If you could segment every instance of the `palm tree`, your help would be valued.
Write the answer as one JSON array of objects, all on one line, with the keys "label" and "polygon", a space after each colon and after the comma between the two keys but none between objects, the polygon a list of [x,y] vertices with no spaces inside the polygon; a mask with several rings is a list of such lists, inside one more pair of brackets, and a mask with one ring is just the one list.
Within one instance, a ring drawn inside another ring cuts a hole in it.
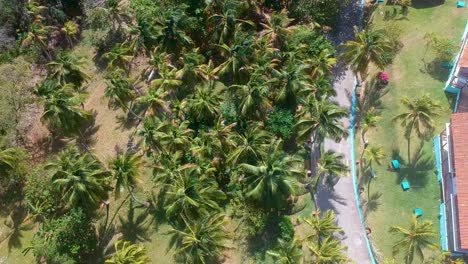
[{"label": "palm tree", "polygon": [[35,21],[41,21],[44,19],[43,14],[48,8],[48,7],[40,5],[37,1],[28,1],[26,5],[26,11],[28,14],[29,15],[33,17],[32,20]]},{"label": "palm tree", "polygon": [[74,94],[69,85],[62,86],[54,81],[47,80],[41,83],[35,93],[43,99],[44,111],[41,117],[41,121],[45,122],[53,132],[61,131],[70,134],[76,133],[81,126],[92,117],[91,113],[82,109],[81,106],[84,100],[84,96],[81,94]]},{"label": "palm tree", "polygon": [[312,144],[318,143],[321,144],[326,137],[336,140],[337,141],[342,138],[347,136],[347,132],[340,120],[348,115],[347,111],[335,102],[331,102],[324,96],[318,99],[310,95],[300,111],[299,111],[298,116],[300,119],[296,125],[299,129],[297,137],[300,139],[308,139],[312,134]]},{"label": "palm tree", "polygon": [[298,184],[297,179],[305,174],[301,166],[304,161],[298,157],[286,155],[281,149],[282,141],[277,139],[275,142],[270,143],[271,145],[266,154],[255,164],[244,163],[239,164],[239,168],[245,176],[244,180],[246,185],[245,190],[246,196],[267,207],[280,209],[284,206],[287,199],[291,196],[296,194]]},{"label": "palm tree", "polygon": [[171,91],[165,91],[162,89],[149,89],[148,93],[149,94],[138,98],[138,102],[139,101],[145,105],[145,115],[153,116],[159,114],[166,113],[170,111],[168,105],[167,100],[169,96],[170,92]]},{"label": "palm tree", "polygon": [[163,148],[166,153],[170,153],[183,152],[189,148],[192,138],[194,131],[189,128],[190,123],[187,121],[180,121],[172,120],[163,122],[166,123],[165,129],[161,134],[157,135],[159,139],[164,146]]},{"label": "palm tree", "polygon": [[369,129],[374,128],[378,125],[376,124],[383,118],[379,115],[380,113],[373,107],[363,113],[363,117],[361,121],[361,136],[363,144],[367,143],[366,142],[365,135],[369,130]]},{"label": "palm tree", "polygon": [[252,22],[247,20],[243,20],[238,18],[238,7],[236,2],[232,2],[224,1],[221,9],[221,13],[212,15],[208,19],[209,22],[213,23],[214,29],[213,38],[215,43],[222,44],[228,44],[232,38],[236,28],[236,23],[241,23],[253,26],[256,25]]},{"label": "palm tree", "polygon": [[320,210],[318,210],[313,213],[311,218],[305,218],[304,221],[307,224],[313,229],[313,233],[305,238],[306,241],[314,241],[318,243],[316,244],[321,244],[323,240],[329,237],[333,237],[334,233],[344,234],[344,231],[340,227],[336,225],[336,217],[335,213],[331,210],[327,210],[325,213],[321,214]]},{"label": "palm tree", "polygon": [[164,91],[169,91],[170,93],[174,93],[174,89],[181,85],[182,85],[182,81],[179,79],[177,79],[177,70],[174,66],[167,64],[162,64],[158,66],[158,77],[151,81],[150,86],[151,89],[161,89]]},{"label": "palm tree", "polygon": [[63,28],[62,26],[61,31],[65,36],[65,37],[69,43],[70,47],[74,46],[73,45],[73,41],[77,38],[76,37],[79,33],[79,26],[75,21],[71,20],[66,22],[65,22]]},{"label": "palm tree", "polygon": [[112,179],[115,180],[114,192],[116,198],[120,198],[120,194],[123,190],[127,190],[131,194],[138,183],[142,182],[139,180],[142,163],[140,156],[133,152],[127,152],[124,154],[118,154],[115,158],[110,161],[109,166],[111,171]]},{"label": "palm tree", "polygon": [[285,10],[279,13],[273,13],[271,16],[266,14],[265,17],[265,23],[260,23],[264,29],[260,32],[259,37],[267,39],[268,43],[272,46],[279,48],[282,47],[288,35],[293,31],[295,27],[291,25],[292,19],[288,18],[287,12]]},{"label": "palm tree", "polygon": [[224,228],[225,224],[223,215],[206,215],[201,219],[189,222],[185,217],[181,216],[185,225],[181,228],[173,228],[168,232],[172,235],[170,244],[170,248],[175,247],[175,255],[176,261],[183,263],[203,264],[206,263],[217,263],[219,257],[222,253],[227,248],[224,244],[229,237],[229,235]]},{"label": "palm tree", "polygon": [[184,47],[188,47],[192,46],[193,42],[191,38],[185,33],[183,26],[186,22],[186,16],[183,12],[177,11],[171,11],[163,21],[157,21],[159,25],[157,29],[157,38],[160,45],[163,49],[169,53],[173,53],[178,54]]},{"label": "palm tree", "polygon": [[110,189],[108,180],[109,172],[105,170],[100,161],[95,158],[89,153],[80,153],[77,148],[73,147],[60,152],[56,159],[45,167],[50,170],[52,174],[52,185],[60,191],[63,200],[68,208],[78,206],[92,211],[97,208],[100,203],[107,199],[108,195],[107,191]]},{"label": "palm tree", "polygon": [[249,59],[253,54],[253,40],[250,36],[242,35],[240,30],[236,30],[236,33],[234,37],[234,43],[230,45],[224,44],[216,45],[220,50],[221,53],[224,58],[224,62],[217,66],[217,71],[221,74],[227,74],[232,77],[236,75],[247,63]]},{"label": "palm tree", "polygon": [[188,101],[188,108],[189,114],[193,117],[195,121],[206,124],[212,124],[215,119],[219,116],[219,102],[221,102],[223,89],[219,87],[210,87],[207,85],[197,86],[193,95]]},{"label": "palm tree", "polygon": [[81,58],[76,56],[69,52],[62,52],[57,57],[56,61],[50,62],[46,65],[49,67],[49,78],[51,78],[58,81],[59,83],[64,84],[70,83],[74,85],[77,90],[91,77],[84,72],[83,67],[84,62]]},{"label": "palm tree", "polygon": [[32,44],[39,44],[43,53],[45,54],[48,60],[52,60],[52,57],[50,53],[50,50],[47,43],[48,41],[48,36],[49,32],[53,29],[49,26],[44,26],[41,21],[33,21],[33,23],[31,23],[30,27],[27,33],[24,37],[21,43],[21,47],[23,48]]},{"label": "palm tree", "polygon": [[279,70],[273,69],[272,74],[274,81],[278,86],[278,91],[276,92],[276,96],[275,101],[283,103],[288,100],[296,103],[299,96],[304,95],[311,92],[312,88],[310,84],[311,80],[309,76],[306,72],[308,66],[298,61],[290,61]]},{"label": "palm tree", "polygon": [[266,253],[271,256],[275,261],[275,263],[282,264],[299,264],[303,255],[302,250],[302,246],[299,240],[287,241],[282,239],[278,239],[278,244],[274,250],[268,250]]},{"label": "palm tree", "polygon": [[336,153],[331,150],[327,150],[326,152],[322,152],[319,158],[317,166],[317,174],[312,184],[312,190],[315,204],[317,209],[319,207],[316,203],[315,195],[316,195],[320,182],[325,182],[331,188],[333,188],[333,181],[335,177],[345,176],[349,169],[343,162],[343,155]]},{"label": "palm tree", "polygon": [[346,256],[344,252],[346,248],[342,246],[340,240],[336,239],[332,237],[327,237],[320,243],[316,242],[312,242],[307,245],[307,247],[310,251],[312,255],[312,263],[317,264],[329,264],[348,263],[349,259]]},{"label": "palm tree", "polygon": [[110,103],[118,105],[125,111],[131,111],[132,106],[127,105],[134,100],[136,96],[134,89],[134,80],[127,77],[123,69],[116,69],[110,73],[105,76],[107,87],[106,87],[104,95],[108,98]]},{"label": "palm tree", "polygon": [[172,220],[180,220],[180,216],[186,216],[193,219],[209,212],[217,211],[221,211],[218,201],[225,199],[225,195],[219,188],[214,180],[203,175],[198,175],[192,166],[180,168],[177,174],[170,183],[166,184],[167,191],[165,195],[165,211],[168,218]]},{"label": "palm tree", "polygon": [[393,46],[386,36],[383,30],[372,30],[374,31],[365,30],[359,31],[356,25],[354,28],[355,40],[348,41],[342,46],[343,52],[341,56],[346,63],[350,65],[351,69],[355,74],[359,74],[362,80],[364,80],[367,73],[369,62],[373,63],[379,68],[383,69],[385,65],[382,55],[386,52],[389,52],[393,50]]},{"label": "palm tree", "polygon": [[130,64],[133,58],[132,52],[130,48],[125,46],[125,45],[121,43],[113,46],[110,51],[104,54],[103,57],[108,60],[108,68],[111,69],[118,67],[123,69],[127,71],[128,73],[130,66]]},{"label": "palm tree", "polygon": [[164,145],[162,142],[163,139],[167,141],[167,136],[166,131],[168,131],[167,127],[171,125],[171,122],[163,121],[157,117],[153,116],[154,117],[147,117],[144,119],[143,128],[137,134],[143,138],[143,143],[145,146],[147,152],[153,151],[157,151],[161,154],[164,150]]},{"label": "palm tree", "polygon": [[363,158],[367,165],[370,167],[371,171],[373,170],[372,166],[373,162],[378,163],[376,164],[381,165],[381,161],[385,158],[385,153],[382,147],[372,146],[365,148],[363,155]]},{"label": "palm tree", "polygon": [[381,166],[381,161],[384,159],[385,155],[384,151],[382,147],[372,146],[368,147],[366,147],[363,151],[363,159],[369,167],[369,168],[371,172],[371,177],[368,182],[368,186],[367,190],[368,200],[370,199],[370,190],[371,182],[374,176],[374,173],[372,165],[374,162]]},{"label": "palm tree", "polygon": [[252,163],[259,159],[265,152],[268,144],[272,138],[272,135],[265,131],[262,126],[258,123],[250,123],[247,128],[247,130],[240,134],[234,132],[230,137],[232,142],[234,142],[234,150],[229,156],[227,162],[231,164],[236,164],[242,162]]},{"label": "palm tree", "polygon": [[334,66],[336,65],[337,61],[334,54],[328,49],[322,49],[319,53],[309,60],[305,60],[305,64],[306,62],[312,69],[311,74],[312,79],[316,79],[322,76],[328,76],[331,72]]},{"label": "palm tree", "polygon": [[404,263],[409,264],[413,262],[415,253],[422,260],[424,260],[423,250],[426,248],[437,249],[437,245],[431,241],[436,238],[436,234],[433,228],[433,223],[428,221],[419,222],[416,215],[413,215],[410,225],[409,230],[399,226],[392,226],[389,231],[390,233],[399,235],[402,238],[396,242],[393,247],[393,256],[403,252]]},{"label": "palm tree", "polygon": [[126,22],[130,20],[130,15],[127,8],[126,1],[122,0],[108,0],[106,4],[106,8],[109,19],[112,21],[112,27],[113,31],[119,31],[122,25],[122,23]]},{"label": "palm tree", "polygon": [[268,99],[269,90],[269,86],[264,80],[260,80],[256,78],[252,77],[247,84],[243,85],[232,85],[229,89],[233,90],[233,94],[240,100],[239,104],[239,111],[243,116],[248,117],[260,119],[265,116],[265,112],[272,107]]},{"label": "palm tree", "polygon": [[3,176],[7,171],[13,171],[17,168],[19,163],[26,157],[26,153],[23,149],[11,147],[12,148],[7,148],[0,150],[0,172]]},{"label": "palm tree", "polygon": [[106,264],[141,264],[150,263],[150,259],[147,254],[146,247],[133,244],[127,241],[120,240],[115,243],[114,248],[115,246],[115,252],[111,258],[105,261]]},{"label": "palm tree", "polygon": [[233,123],[228,125],[225,125],[223,120],[220,116],[209,130],[207,134],[210,138],[210,139],[216,147],[224,153],[227,154],[227,150],[233,149],[236,144],[233,137],[233,131],[237,124]]},{"label": "palm tree", "polygon": [[414,129],[418,137],[422,137],[424,130],[430,130],[434,129],[434,123],[433,118],[439,116],[441,107],[439,103],[431,99],[429,95],[427,94],[412,100],[410,98],[406,97],[401,100],[402,104],[406,107],[407,111],[396,116],[393,120],[396,121],[400,121],[402,126],[406,129],[406,135],[408,143],[408,162],[412,161],[411,160],[410,155],[410,145],[411,135]]},{"label": "palm tree", "polygon": [[[207,79],[205,73],[200,66],[203,65],[202,63],[205,59],[202,54],[199,53],[199,48],[193,49],[184,53],[179,59],[179,63],[183,64],[177,71],[176,75],[176,79],[182,80],[184,84],[191,88],[193,88],[197,83]],[[210,82],[208,82],[208,86],[213,87]]]}]

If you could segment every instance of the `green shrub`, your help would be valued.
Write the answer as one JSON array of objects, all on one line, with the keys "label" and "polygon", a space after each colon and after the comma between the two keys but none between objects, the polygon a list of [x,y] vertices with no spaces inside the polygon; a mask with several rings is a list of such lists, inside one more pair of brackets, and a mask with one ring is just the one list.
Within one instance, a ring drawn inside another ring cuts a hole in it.
[{"label": "green shrub", "polygon": [[382,53],[382,59],[385,65],[389,65],[393,63],[393,59],[394,60],[396,56],[396,52],[394,51],[390,51],[392,52],[386,52]]},{"label": "green shrub", "polygon": [[50,174],[41,168],[37,169],[37,170],[27,177],[26,181],[25,192],[25,201],[29,206],[31,210],[35,214],[48,218],[53,217],[60,208],[60,201],[55,191],[52,187]]},{"label": "green shrub", "polygon": [[312,20],[320,24],[320,25],[333,26],[335,25],[341,13],[340,10],[340,0],[293,0],[291,4],[290,10],[291,16],[297,19],[302,20]]},{"label": "green shrub", "polygon": [[279,238],[280,238],[287,241],[292,241],[294,237],[295,231],[294,232],[294,227],[289,217],[287,216],[282,216],[279,223]]},{"label": "green shrub", "polygon": [[424,36],[424,38],[426,41],[426,47],[434,53],[436,60],[444,62],[449,62],[453,60],[457,50],[458,50],[458,46],[455,42],[448,38],[440,36],[435,33],[429,33]]},{"label": "green shrub", "polygon": [[46,221],[33,239],[33,244],[32,249],[35,256],[38,260],[43,257],[53,263],[89,263],[92,254],[97,241],[94,228],[88,216],[80,209],[74,209],[62,217],[55,219]]},{"label": "green shrub", "polygon": [[294,132],[294,127],[296,122],[294,117],[292,113],[285,109],[276,108],[269,115],[267,121],[267,130],[272,133],[286,139],[290,138]]},{"label": "green shrub", "polygon": [[310,27],[308,26],[301,25],[293,32],[288,40],[288,46],[293,50],[298,47],[302,44],[306,44],[306,48],[302,49],[304,55],[307,55],[302,59],[310,59],[310,57],[318,57],[323,50],[328,50],[330,54],[335,55],[336,51],[332,43],[321,33],[310,29]]}]

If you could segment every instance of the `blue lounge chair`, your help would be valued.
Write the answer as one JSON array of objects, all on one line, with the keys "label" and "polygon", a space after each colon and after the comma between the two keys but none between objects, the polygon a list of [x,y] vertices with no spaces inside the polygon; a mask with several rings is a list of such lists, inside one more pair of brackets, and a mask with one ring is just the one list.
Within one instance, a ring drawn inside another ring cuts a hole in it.
[{"label": "blue lounge chair", "polygon": [[415,208],[413,212],[417,217],[419,217],[423,215],[423,212],[421,208]]},{"label": "blue lounge chair", "polygon": [[401,184],[402,189],[405,191],[409,190],[410,189],[410,185],[408,181],[403,181]]},{"label": "blue lounge chair", "polygon": [[462,1],[458,1],[457,4],[457,8],[461,8],[466,7],[466,2]]},{"label": "blue lounge chair", "polygon": [[401,167],[399,161],[395,159],[394,161],[393,159],[391,163],[394,170],[399,170]]}]

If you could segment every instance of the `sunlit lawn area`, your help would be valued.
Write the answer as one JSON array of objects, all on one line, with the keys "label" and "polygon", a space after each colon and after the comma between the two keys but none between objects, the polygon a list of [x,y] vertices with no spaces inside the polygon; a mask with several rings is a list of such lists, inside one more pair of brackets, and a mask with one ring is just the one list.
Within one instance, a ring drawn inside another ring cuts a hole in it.
[{"label": "sunlit lawn area", "polygon": [[[396,238],[388,233],[389,226],[396,225],[407,227],[414,208],[419,207],[423,210],[422,220],[431,220],[438,234],[439,228],[438,212],[439,208],[439,192],[435,169],[432,144],[432,136],[428,137],[423,141],[413,134],[411,141],[411,161],[408,162],[407,141],[404,135],[404,129],[397,123],[392,122],[393,117],[405,110],[399,99],[405,96],[415,98],[427,93],[441,104],[443,111],[440,117],[436,119],[436,126],[435,133],[439,132],[448,120],[453,107],[451,103],[452,99],[443,92],[443,88],[448,76],[449,72],[438,65],[433,71],[428,71],[423,62],[429,63],[433,59],[430,54],[426,54],[424,34],[434,32],[444,37],[448,37],[459,43],[466,22],[468,10],[464,9],[456,9],[456,0],[447,0],[444,4],[426,7],[421,3],[431,1],[413,0],[413,5],[418,8],[409,8],[409,13],[405,19],[400,15],[393,19],[403,28],[404,32],[401,40],[404,45],[391,66],[386,69],[390,76],[389,92],[382,97],[382,118],[377,129],[372,130],[367,137],[371,146],[383,146],[386,156],[381,166],[374,165],[374,169],[377,177],[371,184],[371,194],[382,194],[373,205],[373,209],[367,216],[368,225],[372,230],[372,241],[380,257],[391,258],[392,254],[392,246]],[[376,11],[374,22],[374,28],[382,28],[391,21],[384,18],[385,11],[393,12],[393,7],[381,4]],[[395,172],[390,169],[390,160],[397,157],[402,164],[402,168],[399,172]],[[407,179],[411,185],[411,190],[404,192],[399,185],[403,179]],[[356,148],[357,158],[360,154],[360,148]],[[367,190],[362,197],[367,197]],[[439,243],[438,237],[434,242]]]}]

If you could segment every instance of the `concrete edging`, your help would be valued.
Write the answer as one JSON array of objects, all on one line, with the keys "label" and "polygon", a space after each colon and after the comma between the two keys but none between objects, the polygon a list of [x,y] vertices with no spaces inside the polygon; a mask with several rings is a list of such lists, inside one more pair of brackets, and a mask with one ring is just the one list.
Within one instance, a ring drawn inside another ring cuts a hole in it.
[{"label": "concrete edging", "polygon": [[[361,207],[361,203],[359,195],[356,166],[355,149],[355,117],[357,97],[356,98],[357,78],[355,75],[354,80],[354,84],[352,96],[351,112],[350,119],[350,133],[351,157],[351,171],[356,203],[358,212],[360,219],[362,229],[365,239],[367,248],[372,264],[377,264],[372,248],[371,244],[366,232],[366,227],[363,214]],[[358,26],[361,30],[364,17],[364,12],[365,0],[361,0],[361,5],[359,25]]]}]

